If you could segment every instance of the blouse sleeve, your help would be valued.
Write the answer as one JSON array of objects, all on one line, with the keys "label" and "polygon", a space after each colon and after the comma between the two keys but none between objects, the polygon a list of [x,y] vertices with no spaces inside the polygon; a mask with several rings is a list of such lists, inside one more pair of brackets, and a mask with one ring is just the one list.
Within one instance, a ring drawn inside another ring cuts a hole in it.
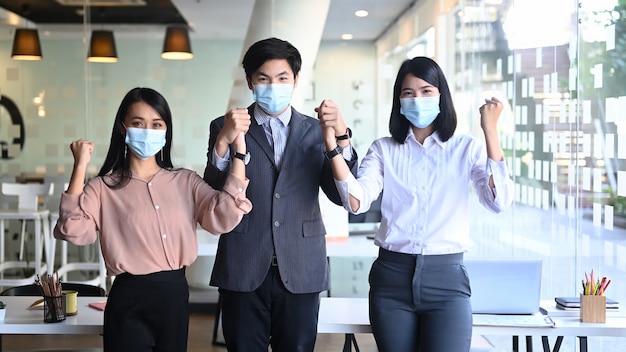
[{"label": "blouse sleeve", "polygon": [[248,214],[252,209],[252,204],[246,196],[246,191],[249,183],[248,179],[242,180],[231,174],[227,178],[222,191],[217,191],[198,177],[195,194],[197,200],[196,205],[196,217],[201,227],[211,233],[216,234],[221,234],[229,232],[237,226],[243,217],[244,214]]},{"label": "blouse sleeve", "polygon": [[100,181],[96,178],[87,183],[83,191],[80,195],[74,195],[63,192],[61,198],[59,209],[59,217],[54,229],[54,238],[65,240],[77,245],[84,245],[96,242],[97,237],[97,218],[92,214],[99,214],[99,195]]},{"label": "blouse sleeve", "polygon": [[[487,158],[486,151],[484,148],[476,148],[475,152],[478,161],[474,163],[472,174],[472,180],[481,204],[494,213],[498,213],[506,209],[512,204],[514,196],[514,184],[509,176],[509,172],[505,160],[497,161]],[[495,188],[492,189],[489,183],[489,177],[493,177]]]},{"label": "blouse sleeve", "polygon": [[[335,180],[336,185],[341,197],[345,209],[354,214],[360,214],[368,211],[373,201],[377,199],[383,187],[383,171],[384,167],[382,153],[383,155],[382,147],[379,141],[375,141],[370,147],[358,170],[357,179],[350,172],[344,181]],[[360,201],[360,206],[358,210],[354,212],[351,211],[349,200],[349,194]]]}]

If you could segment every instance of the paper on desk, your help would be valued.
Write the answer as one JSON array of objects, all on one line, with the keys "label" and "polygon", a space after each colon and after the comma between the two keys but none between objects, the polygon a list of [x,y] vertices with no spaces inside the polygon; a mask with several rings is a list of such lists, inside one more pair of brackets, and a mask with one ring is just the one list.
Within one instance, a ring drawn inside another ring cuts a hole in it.
[{"label": "paper on desk", "polygon": [[106,306],[106,301],[101,301],[97,302],[92,302],[88,304],[88,306],[97,310],[104,311]]},{"label": "paper on desk", "polygon": [[555,327],[555,322],[547,315],[540,314],[528,315],[506,315],[484,314],[473,314],[473,326],[496,326],[513,327],[517,326],[524,327]]},{"label": "paper on desk", "polygon": [[38,299],[32,303],[29,307],[26,308],[29,310],[43,310],[44,308],[44,300],[42,299]]}]

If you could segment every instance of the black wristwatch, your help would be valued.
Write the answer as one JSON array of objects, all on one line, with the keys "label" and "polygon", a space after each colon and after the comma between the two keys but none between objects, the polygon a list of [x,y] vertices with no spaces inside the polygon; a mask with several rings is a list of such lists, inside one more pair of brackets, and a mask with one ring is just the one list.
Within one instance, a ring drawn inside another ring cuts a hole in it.
[{"label": "black wristwatch", "polygon": [[333,149],[334,150],[329,151],[325,151],[325,157],[329,160],[330,160],[334,157],[342,153],[342,148],[338,146]]},{"label": "black wristwatch", "polygon": [[243,161],[244,163],[244,165],[248,165],[248,164],[250,160],[250,152],[248,152],[245,154],[240,153],[236,152],[234,155],[234,158],[237,158]]},{"label": "black wristwatch", "polygon": [[336,136],[336,140],[346,140],[352,137],[352,132],[350,128],[347,128],[346,133],[346,134],[340,136]]}]

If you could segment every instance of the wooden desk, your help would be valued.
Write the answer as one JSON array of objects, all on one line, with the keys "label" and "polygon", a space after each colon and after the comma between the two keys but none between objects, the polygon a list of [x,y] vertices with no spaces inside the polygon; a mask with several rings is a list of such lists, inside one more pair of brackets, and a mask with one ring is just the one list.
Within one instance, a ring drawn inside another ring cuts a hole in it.
[{"label": "wooden desk", "polygon": [[[565,311],[560,313],[548,305],[547,311],[555,313],[551,317],[556,324],[555,328],[541,327],[509,326],[473,326],[473,334],[484,335],[527,336],[542,336],[543,352],[559,352],[563,336],[575,336],[579,338],[581,352],[587,352],[587,336],[596,336],[626,337],[626,316],[619,312],[607,314],[607,322],[602,324],[594,323],[581,323],[577,312]],[[353,343],[356,347],[355,333],[371,333],[371,328],[369,324],[368,298],[348,298],[322,297],[321,301],[318,324],[318,333],[344,333],[346,337],[343,352],[351,351]],[[549,344],[548,337],[556,335],[557,339],[553,348]],[[532,347],[527,347],[527,351],[532,351]],[[513,351],[517,351],[515,345]]]}]

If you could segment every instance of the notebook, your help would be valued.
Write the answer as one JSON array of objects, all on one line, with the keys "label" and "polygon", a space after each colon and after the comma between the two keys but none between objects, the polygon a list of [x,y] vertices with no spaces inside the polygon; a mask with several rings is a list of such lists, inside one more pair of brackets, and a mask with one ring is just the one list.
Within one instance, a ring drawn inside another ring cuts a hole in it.
[{"label": "notebook", "polygon": [[[572,309],[580,309],[580,297],[555,297],[556,307],[565,310]],[[606,309],[619,309],[619,302],[607,297],[606,300]]]},{"label": "notebook", "polygon": [[540,294],[542,270],[542,259],[514,258],[510,259],[504,258],[475,258],[465,260],[464,264],[469,274],[472,296],[471,294],[472,313],[477,314],[536,314],[540,308]]}]

